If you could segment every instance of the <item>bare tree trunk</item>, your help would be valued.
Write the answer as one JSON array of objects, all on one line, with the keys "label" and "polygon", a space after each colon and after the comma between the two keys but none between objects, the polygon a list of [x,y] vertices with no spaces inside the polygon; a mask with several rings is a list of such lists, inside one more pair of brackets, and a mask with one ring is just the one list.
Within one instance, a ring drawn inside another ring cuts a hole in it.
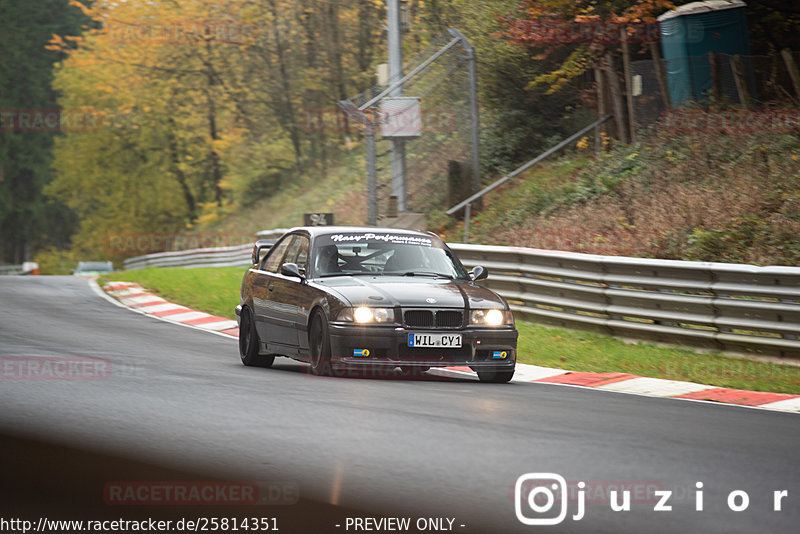
[{"label": "bare tree trunk", "polygon": [[[339,32],[339,21],[337,5],[335,2],[329,2],[326,8],[327,21],[326,25],[329,31],[328,54],[332,81],[337,93],[335,98],[340,101],[347,99],[342,61],[342,53]],[[349,124],[345,123],[345,134],[349,134]]]},{"label": "bare tree trunk", "polygon": [[341,46],[339,35],[339,21],[337,5],[334,1],[327,4],[327,23],[330,33],[330,44],[328,51],[332,71],[331,73],[333,81],[337,91],[337,99],[342,100],[347,98],[344,81]]},{"label": "bare tree trunk", "polygon": [[180,169],[179,162],[179,154],[177,140],[174,134],[175,126],[175,121],[171,116],[169,120],[168,139],[168,146],[172,171],[177,181],[181,188],[187,207],[190,222],[194,222],[197,216],[196,209],[196,201],[189,187],[185,173]]},{"label": "bare tree trunk", "polygon": [[[365,73],[371,68],[374,53],[373,40],[373,23],[376,23],[378,19],[375,15],[376,10],[373,2],[369,0],[359,0],[358,17],[359,24],[358,29],[358,48],[356,52],[357,65],[360,73]],[[371,83],[367,82],[367,87],[358,87],[359,91],[366,90]]]},{"label": "bare tree trunk", "polygon": [[649,44],[652,59],[654,63],[656,76],[657,78],[661,94],[663,104],[666,111],[672,110],[671,99],[669,91],[667,77],[665,67],[659,51],[659,43],[651,43]]},{"label": "bare tree trunk", "polygon": [[284,128],[288,131],[295,153],[298,170],[303,171],[303,165],[302,148],[299,127],[294,106],[292,102],[292,90],[287,67],[286,52],[284,48],[283,39],[279,27],[279,17],[275,0],[269,0],[269,4],[273,20],[273,38],[275,42],[281,86],[283,93],[281,97],[282,105],[282,110],[279,110],[279,117],[283,117],[282,121]]},{"label": "bare tree trunk", "polygon": [[211,183],[213,188],[215,201],[218,206],[222,207],[222,191],[220,185],[222,178],[222,174],[219,155],[216,150],[215,146],[215,142],[219,140],[216,121],[216,106],[213,94],[213,90],[215,83],[215,78],[210,59],[211,55],[211,43],[206,41],[206,52],[207,54],[205,62],[207,82],[206,89],[207,111],[209,135],[212,145],[209,154],[209,172],[211,176]]},{"label": "bare tree trunk", "polygon": [[609,82],[609,87],[611,94],[612,103],[614,110],[614,119],[621,141],[626,144],[630,143],[626,125],[622,91],[620,86],[619,79],[614,63],[613,56],[609,51],[605,56],[605,65],[604,65]]}]

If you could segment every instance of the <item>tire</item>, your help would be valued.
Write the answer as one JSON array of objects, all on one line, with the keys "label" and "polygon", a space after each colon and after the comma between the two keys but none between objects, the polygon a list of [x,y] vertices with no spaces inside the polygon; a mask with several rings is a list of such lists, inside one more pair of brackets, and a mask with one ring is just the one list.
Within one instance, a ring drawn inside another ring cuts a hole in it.
[{"label": "tire", "polygon": [[239,351],[242,362],[245,366],[266,367],[271,367],[274,361],[274,356],[264,356],[259,354],[260,346],[260,342],[253,318],[249,308],[243,307],[241,313],[239,335]]},{"label": "tire", "polygon": [[490,368],[486,369],[478,369],[477,373],[480,381],[488,383],[506,383],[510,381],[514,374],[514,369],[507,369]]},{"label": "tire", "polygon": [[312,374],[320,376],[329,376],[331,373],[331,352],[330,339],[327,319],[322,311],[316,311],[312,319],[309,334],[309,345],[311,353],[310,365]]}]

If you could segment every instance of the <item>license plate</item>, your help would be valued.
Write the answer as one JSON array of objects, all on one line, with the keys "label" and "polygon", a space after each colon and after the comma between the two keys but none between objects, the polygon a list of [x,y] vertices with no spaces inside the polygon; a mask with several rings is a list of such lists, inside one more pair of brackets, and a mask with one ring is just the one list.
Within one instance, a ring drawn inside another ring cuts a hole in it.
[{"label": "license plate", "polygon": [[461,334],[441,334],[419,333],[412,333],[408,335],[408,346],[413,347],[453,348],[460,348],[462,345],[462,338]]}]

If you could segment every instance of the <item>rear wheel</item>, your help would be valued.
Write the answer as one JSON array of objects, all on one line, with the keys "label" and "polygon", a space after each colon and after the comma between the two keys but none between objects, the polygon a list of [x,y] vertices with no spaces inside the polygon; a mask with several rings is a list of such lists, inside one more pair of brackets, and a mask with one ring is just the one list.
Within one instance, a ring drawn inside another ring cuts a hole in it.
[{"label": "rear wheel", "polygon": [[243,307],[240,316],[239,341],[239,346],[240,356],[243,364],[247,366],[270,367],[274,361],[274,356],[259,355],[260,343],[252,314],[248,307]]},{"label": "rear wheel", "polygon": [[317,311],[312,319],[309,334],[309,344],[311,351],[311,372],[315,375],[331,375],[331,353],[330,340],[328,328],[328,322],[323,312]]},{"label": "rear wheel", "polygon": [[490,383],[506,383],[510,381],[514,374],[514,369],[508,369],[489,368],[485,369],[478,369],[477,373],[480,381]]}]

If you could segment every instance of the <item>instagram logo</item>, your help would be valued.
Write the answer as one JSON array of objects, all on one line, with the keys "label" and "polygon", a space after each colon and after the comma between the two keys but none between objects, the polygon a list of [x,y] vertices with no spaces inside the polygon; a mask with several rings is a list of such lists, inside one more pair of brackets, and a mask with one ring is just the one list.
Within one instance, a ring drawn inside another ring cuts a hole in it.
[{"label": "instagram logo", "polygon": [[[566,480],[560,475],[553,473],[526,473],[517,478],[514,494],[516,517],[522,523],[528,525],[555,525],[560,523],[565,519],[567,512],[567,500],[566,495],[567,487]],[[557,515],[551,513],[557,505],[555,501],[560,501],[559,508]]]},{"label": "instagram logo", "polygon": [[[514,489],[515,512],[518,520],[525,525],[558,525],[566,519],[569,500],[577,504],[577,512],[570,518],[575,521],[583,520],[586,512],[586,503],[607,505],[612,512],[630,512],[632,503],[652,505],[653,512],[670,512],[674,509],[671,503],[676,492],[671,489],[665,489],[662,484],[656,481],[619,481],[605,480],[568,482],[560,475],[553,473],[527,473],[517,478]],[[733,490],[728,493],[726,502],[729,509],[734,512],[742,512],[748,509],[750,502],[749,494],[742,490]],[[704,482],[698,481],[693,485],[696,489],[694,496],[695,512],[704,511]],[[780,512],[783,507],[783,500],[789,496],[788,490],[774,490],[772,494],[774,512]],[[678,494],[686,489],[681,486],[677,486]]]}]

